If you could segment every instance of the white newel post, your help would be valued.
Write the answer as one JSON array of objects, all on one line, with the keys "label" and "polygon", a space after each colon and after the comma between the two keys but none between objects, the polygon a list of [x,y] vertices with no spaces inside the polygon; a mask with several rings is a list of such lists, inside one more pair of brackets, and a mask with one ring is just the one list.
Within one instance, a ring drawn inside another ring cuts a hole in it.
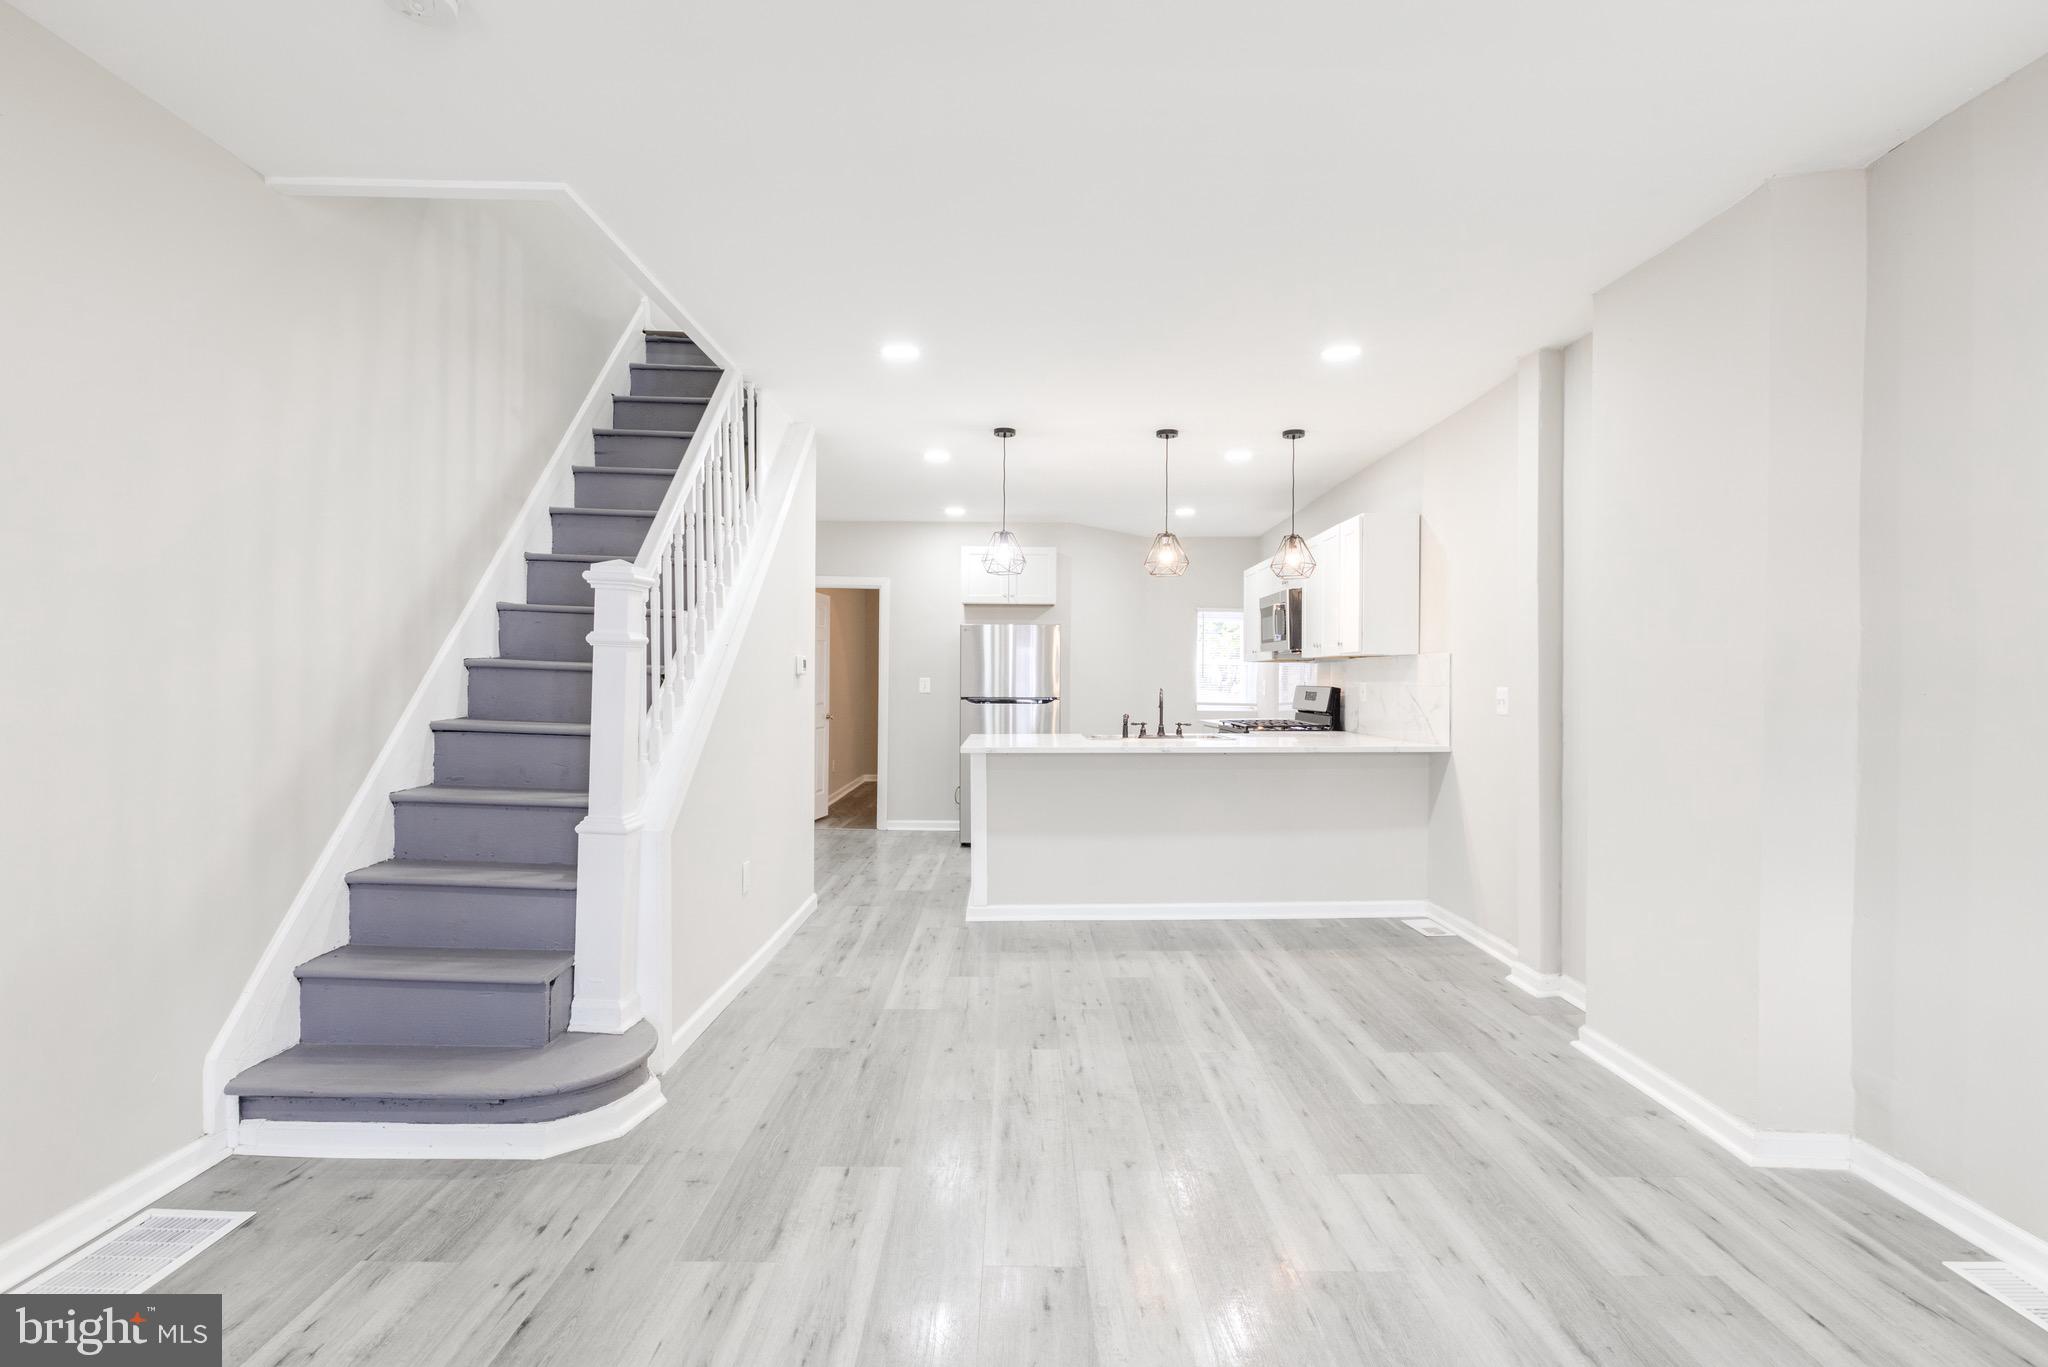
[{"label": "white newel post", "polygon": [[637,987],[643,727],[648,710],[646,613],[653,580],[622,559],[594,565],[584,576],[594,589],[589,798],[587,816],[579,825],[574,977],[570,1029],[618,1034],[639,1021],[643,1015]]}]

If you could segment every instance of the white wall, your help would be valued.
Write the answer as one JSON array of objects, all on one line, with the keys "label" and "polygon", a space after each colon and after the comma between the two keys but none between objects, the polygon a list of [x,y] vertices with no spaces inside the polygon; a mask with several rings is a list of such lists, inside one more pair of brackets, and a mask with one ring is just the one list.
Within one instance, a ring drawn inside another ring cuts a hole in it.
[{"label": "white wall", "polygon": [[[1514,816],[1516,759],[1508,719],[1494,715],[1494,689],[1510,680],[1514,643],[1517,386],[1510,379],[1409,443],[1373,463],[1301,509],[1297,521],[1304,534],[1313,534],[1359,511],[1412,512],[1422,517],[1421,650],[1452,654],[1451,754],[1431,761],[1429,899],[1511,942],[1516,937]],[[1319,677],[1342,685],[1352,665],[1319,665]],[[1280,525],[1258,543],[1269,551],[1285,528]]]},{"label": "white wall", "polygon": [[197,1137],[201,1059],[253,965],[605,357],[637,296],[551,206],[283,200],[224,153],[6,7],[0,5],[0,156],[9,190],[0,236],[7,302],[0,310],[0,438],[9,495],[0,501],[0,575],[10,587],[0,671],[0,747],[13,778],[0,797],[11,940],[0,971],[0,1095],[0,1241]]},{"label": "white wall", "polygon": [[1864,1137],[2048,1239],[2048,1030],[2041,982],[2048,949],[2048,788],[2042,781],[2048,726],[2040,695],[2048,670],[2048,219],[2048,63],[2038,63],[1893,151],[1870,169],[1869,321],[1862,563],[1863,655],[1855,997],[1857,1128]]},{"label": "white wall", "polygon": [[[881,576],[890,579],[888,820],[953,821],[958,818],[958,628],[965,620],[1061,623],[1064,671],[1061,728],[1072,733],[1116,730],[1124,711],[1139,717],[1156,717],[1156,691],[1165,687],[1168,721],[1194,720],[1195,623],[1198,610],[1241,608],[1243,572],[1259,554],[1249,538],[1186,538],[1191,567],[1183,578],[1152,578],[1142,569],[1148,538],[1069,524],[1012,527],[1026,546],[1055,546],[1060,552],[1059,604],[1050,608],[995,608],[960,604],[958,548],[986,542],[994,526],[968,523],[826,522],[819,523],[817,573],[827,576]],[[931,693],[918,693],[919,677],[931,679]]]},{"label": "white wall", "polygon": [[1567,554],[1575,604],[1573,696],[1567,705],[1584,809],[1579,813],[1591,1027],[1758,1127],[1839,1132],[1848,1129],[1848,967],[1855,771],[1857,490],[1864,215],[1862,176],[1853,172],[1777,180],[1601,293],[1596,300],[1597,418],[1589,458],[1565,473],[1574,490]]},{"label": "white wall", "polygon": [[[794,670],[795,657],[813,655],[815,557],[816,461],[803,472],[782,536],[768,563],[758,600],[672,833],[670,866],[673,1021],[686,1023],[805,903],[813,890],[813,679]],[[742,891],[742,863],[751,863],[751,883]],[[781,487],[773,470],[767,477],[771,494]]]},{"label": "white wall", "polygon": [[1565,451],[1562,490],[1562,661],[1561,926],[1564,974],[1582,984],[1586,982],[1586,949],[1584,813],[1588,798],[1582,747],[1575,743],[1573,705],[1588,695],[1581,648],[1581,634],[1592,624],[1589,617],[1597,585],[1590,575],[1575,574],[1573,537],[1587,515],[1585,495],[1592,489],[1591,479],[1574,477],[1593,460],[1594,397],[1593,384],[1593,338],[1589,335],[1565,348],[1563,410]]}]

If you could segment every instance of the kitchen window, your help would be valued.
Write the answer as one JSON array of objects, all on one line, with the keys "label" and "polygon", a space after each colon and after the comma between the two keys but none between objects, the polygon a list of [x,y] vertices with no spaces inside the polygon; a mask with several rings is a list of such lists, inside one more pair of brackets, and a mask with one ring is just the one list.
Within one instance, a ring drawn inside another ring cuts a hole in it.
[{"label": "kitchen window", "polygon": [[1244,658],[1245,617],[1241,610],[1207,610],[1197,612],[1195,662],[1197,710],[1202,711],[1243,711],[1253,704],[1253,674]]}]

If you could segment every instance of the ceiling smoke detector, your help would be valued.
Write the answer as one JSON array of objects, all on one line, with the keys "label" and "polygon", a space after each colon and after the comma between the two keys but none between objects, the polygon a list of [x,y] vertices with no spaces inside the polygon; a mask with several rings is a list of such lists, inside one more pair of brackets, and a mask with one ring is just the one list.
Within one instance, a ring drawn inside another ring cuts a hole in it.
[{"label": "ceiling smoke detector", "polygon": [[409,18],[428,23],[452,21],[459,15],[460,0],[388,0],[392,9]]}]

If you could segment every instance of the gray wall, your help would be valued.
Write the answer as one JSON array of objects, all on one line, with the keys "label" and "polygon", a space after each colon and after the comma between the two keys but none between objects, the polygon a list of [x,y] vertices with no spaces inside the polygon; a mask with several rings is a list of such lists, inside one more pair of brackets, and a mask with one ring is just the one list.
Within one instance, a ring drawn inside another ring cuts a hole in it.
[{"label": "gray wall", "polygon": [[1863,1136],[2043,1237],[2048,1237],[2048,1018],[2043,1015],[2042,965],[2048,962],[2048,716],[2040,697],[2048,669],[2048,267],[2048,62],[2034,65],[1881,159],[1871,170],[1867,438],[1863,493],[1861,774],[1855,993],[1857,1124]]},{"label": "gray wall", "polygon": [[11,487],[0,503],[0,574],[11,587],[0,673],[0,747],[11,777],[0,803],[10,942],[0,964],[0,1064],[0,1242],[198,1137],[202,1058],[249,973],[631,312],[632,292],[551,207],[289,200],[270,193],[245,167],[3,5],[0,9],[0,142],[11,208],[1,216],[0,435]]},{"label": "gray wall", "polygon": [[1863,201],[1861,175],[1852,172],[1778,180],[1603,291],[1596,300],[1596,430],[1590,459],[1565,473],[1582,518],[1567,528],[1567,577],[1579,577],[1567,743],[1580,748],[1590,1027],[1751,1123],[1772,1129],[1844,1132],[1849,1126],[1848,973],[1855,798],[1857,467],[1860,452]]},{"label": "gray wall", "polygon": [[[1194,616],[1202,609],[1241,607],[1243,571],[1258,557],[1258,543],[1246,538],[1187,538],[1191,566],[1184,577],[1154,579],[1141,567],[1150,538],[1067,524],[1013,527],[1025,545],[1052,545],[1060,551],[1059,604],[1050,608],[968,608],[959,601],[958,548],[986,542],[994,527],[970,523],[820,522],[817,573],[824,576],[882,576],[890,579],[888,818],[895,820],[946,821],[957,820],[958,628],[963,621],[1030,621],[1062,624],[1065,676],[1061,727],[1074,733],[1115,730],[1123,712],[1154,716],[1156,689],[1165,687],[1169,720],[1194,720]],[[919,676],[931,678],[931,693],[917,693]]]},{"label": "gray wall", "polygon": [[[767,564],[755,609],[671,836],[670,937],[674,1023],[687,1021],[801,908],[813,889],[813,679],[795,674],[792,660],[813,653],[816,462],[802,476],[782,536]],[[764,404],[763,446],[778,458],[785,458],[777,410]],[[742,863],[751,863],[752,881],[743,891]],[[768,486],[772,495],[782,487],[772,470]]]},{"label": "gray wall", "polygon": [[[1494,715],[1494,688],[1509,681],[1514,638],[1516,383],[1510,379],[1414,440],[1375,462],[1300,509],[1297,522],[1308,535],[1361,511],[1414,512],[1422,517],[1421,650],[1452,654],[1452,753],[1432,760],[1429,899],[1511,941],[1516,938],[1514,796],[1515,759],[1508,719]],[[1342,684],[1344,665],[1322,666],[1326,678]],[[1259,544],[1269,548],[1285,528],[1274,527]]]}]

